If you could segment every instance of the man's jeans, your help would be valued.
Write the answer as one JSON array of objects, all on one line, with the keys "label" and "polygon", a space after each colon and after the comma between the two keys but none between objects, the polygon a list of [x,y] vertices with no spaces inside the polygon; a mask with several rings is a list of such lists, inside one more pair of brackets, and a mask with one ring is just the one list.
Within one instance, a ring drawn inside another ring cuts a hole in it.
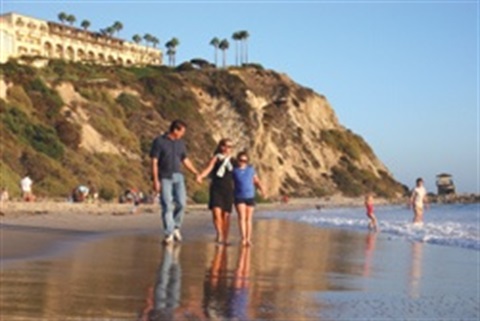
[{"label": "man's jeans", "polygon": [[161,180],[161,187],[160,200],[162,208],[162,217],[165,235],[171,235],[176,228],[180,228],[183,220],[186,204],[186,190],[183,173],[174,173],[171,179],[163,178]]}]

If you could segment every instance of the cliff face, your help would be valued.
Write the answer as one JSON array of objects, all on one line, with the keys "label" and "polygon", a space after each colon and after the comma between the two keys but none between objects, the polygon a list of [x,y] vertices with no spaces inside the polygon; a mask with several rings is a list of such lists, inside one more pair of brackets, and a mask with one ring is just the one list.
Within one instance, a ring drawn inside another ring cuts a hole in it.
[{"label": "cliff face", "polygon": [[[77,65],[52,60],[47,68],[36,70],[10,63],[2,66],[2,74],[8,86],[6,96],[1,102],[1,132],[6,152],[2,154],[2,183],[15,189],[20,176],[28,172],[32,175],[42,193],[46,195],[63,195],[77,184],[92,180],[101,190],[106,199],[133,185],[148,192],[149,182],[148,149],[153,138],[167,129],[169,122],[176,118],[184,119],[189,124],[186,139],[190,157],[198,167],[204,166],[212,154],[216,142],[226,136],[234,140],[236,152],[246,149],[270,195],[325,196],[340,193],[350,196],[357,196],[367,191],[372,191],[381,196],[392,197],[401,195],[403,188],[392,177],[364,140],[339,124],[334,112],[325,97],[295,83],[285,75],[255,67],[249,67],[221,70],[210,68],[200,70],[187,63],[174,70],[164,67],[126,68]],[[190,195],[197,199],[206,192],[206,186],[197,186],[189,176]],[[40,175],[38,166],[45,173]]]}]

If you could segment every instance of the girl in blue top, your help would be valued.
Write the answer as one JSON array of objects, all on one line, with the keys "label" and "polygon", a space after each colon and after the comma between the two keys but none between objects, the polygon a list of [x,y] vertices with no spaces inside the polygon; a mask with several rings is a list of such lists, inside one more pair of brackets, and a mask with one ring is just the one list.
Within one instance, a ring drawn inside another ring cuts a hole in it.
[{"label": "girl in blue top", "polygon": [[238,223],[243,245],[251,245],[252,219],[255,203],[255,188],[259,189],[260,195],[265,196],[264,191],[253,166],[248,164],[249,159],[247,152],[240,152],[237,156],[237,166],[233,169],[234,189],[234,201],[236,210],[238,214]]}]

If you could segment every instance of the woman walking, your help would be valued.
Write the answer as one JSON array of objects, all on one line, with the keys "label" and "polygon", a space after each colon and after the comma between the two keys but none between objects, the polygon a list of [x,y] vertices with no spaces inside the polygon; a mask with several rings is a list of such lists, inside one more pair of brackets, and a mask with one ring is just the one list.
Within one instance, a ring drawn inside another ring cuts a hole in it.
[{"label": "woman walking", "polygon": [[221,243],[227,243],[230,223],[230,215],[233,205],[233,181],[232,177],[233,165],[231,159],[231,152],[233,145],[230,139],[225,138],[220,141],[215,151],[214,155],[209,162],[207,166],[197,177],[197,182],[201,183],[202,179],[210,174],[211,180],[209,195],[209,208],[212,212],[213,222],[217,235],[216,242]]},{"label": "woman walking", "polygon": [[238,215],[238,220],[239,228],[242,240],[242,245],[251,245],[252,220],[255,204],[255,187],[259,190],[260,194],[265,197],[265,193],[253,166],[249,164],[249,158],[247,152],[240,152],[237,156],[237,165],[233,171],[235,205]]}]

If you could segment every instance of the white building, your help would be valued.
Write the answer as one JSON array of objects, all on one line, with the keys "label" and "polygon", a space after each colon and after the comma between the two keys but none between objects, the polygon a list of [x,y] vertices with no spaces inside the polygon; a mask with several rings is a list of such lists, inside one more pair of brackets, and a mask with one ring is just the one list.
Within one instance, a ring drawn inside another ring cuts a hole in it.
[{"label": "white building", "polygon": [[136,65],[141,64],[162,65],[162,51],[152,47],[143,46],[130,42],[62,24],[37,19],[14,13],[8,13],[0,16],[0,63],[4,63],[11,58],[32,57],[55,58],[73,61],[89,61],[101,64]]}]

